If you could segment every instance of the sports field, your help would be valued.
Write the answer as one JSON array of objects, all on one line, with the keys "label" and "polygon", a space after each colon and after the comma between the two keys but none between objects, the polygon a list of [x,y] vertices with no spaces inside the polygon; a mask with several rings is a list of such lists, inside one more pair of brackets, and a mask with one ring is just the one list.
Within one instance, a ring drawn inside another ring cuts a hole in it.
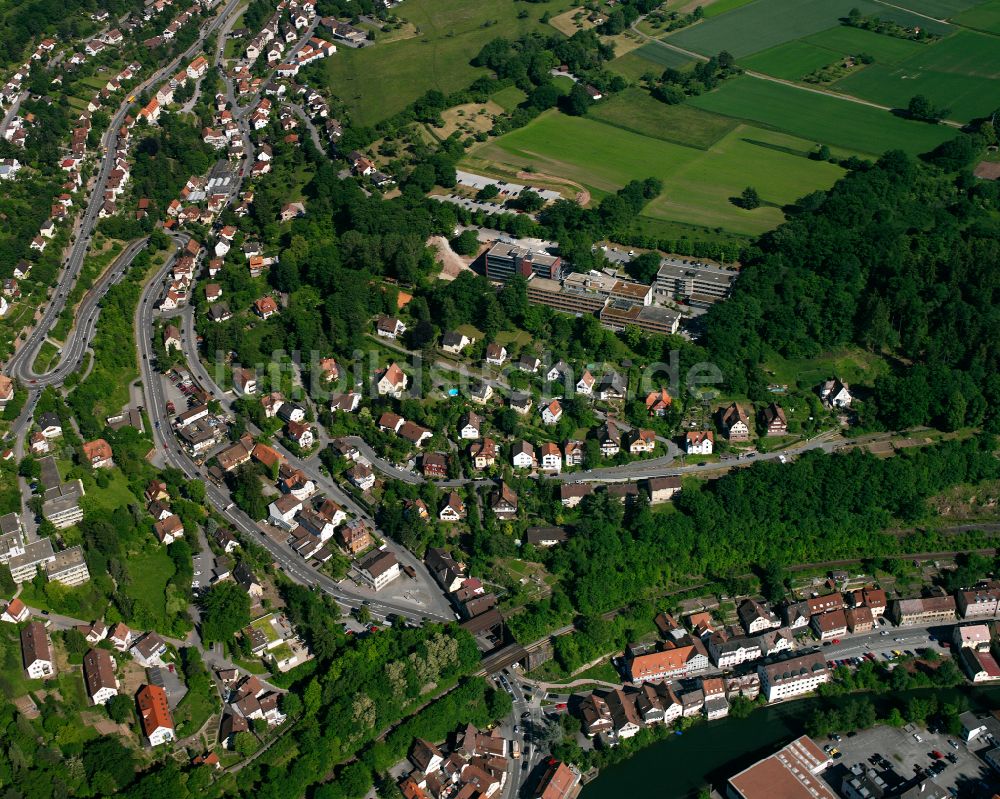
[{"label": "sports field", "polygon": [[[646,136],[587,117],[569,117],[550,110],[525,127],[473,149],[462,166],[472,171],[505,174],[525,169],[562,176],[585,185],[597,199],[618,189],[630,180],[654,176],[664,181],[665,191],[642,212],[646,218],[721,228],[738,234],[757,234],[778,225],[784,219],[779,207],[817,189],[828,188],[843,172],[835,165],[809,160],[806,156],[814,143],[789,135],[740,124],[705,151]],[[757,188],[766,206],[746,212],[730,203],[730,198],[738,195],[748,184]]]},{"label": "sports field", "polygon": [[718,89],[690,100],[690,104],[705,110],[769,126],[812,141],[822,142],[849,150],[878,155],[890,149],[900,149],[914,154],[929,151],[942,142],[958,134],[954,129],[905,120],[878,109],[810,91],[746,76],[725,81]]},{"label": "sports field", "polygon": [[696,25],[681,30],[665,38],[673,44],[708,56],[724,49],[739,58],[837,26],[840,19],[856,7],[864,14],[876,14],[885,19],[912,26],[918,26],[943,35],[953,30],[952,26],[935,22],[903,9],[876,3],[871,0],[756,0],[754,2]]},{"label": "sports field", "polygon": [[995,34],[1000,34],[1000,0],[988,0],[957,16],[956,21],[965,26],[978,30],[991,32]]},{"label": "sports field", "polygon": [[[497,37],[516,38],[523,33],[531,31],[551,35],[552,27],[539,21],[546,11],[554,15],[564,10],[567,5],[559,0],[543,0],[529,4],[506,0],[475,2],[471,0],[407,0],[398,9],[399,16],[416,25],[416,35],[410,38],[375,45],[357,50],[347,47],[339,48],[335,57],[324,60],[327,84],[349,107],[355,123],[369,125],[397,113],[430,88],[448,93],[464,88],[485,71],[471,66],[469,62],[487,42]],[[518,13],[524,9],[529,16],[519,20]]]},{"label": "sports field", "polygon": [[730,118],[706,112],[687,104],[667,105],[653,98],[646,92],[637,88],[629,88],[605,101],[594,104],[587,115],[614,126],[650,137],[701,149],[708,149],[736,127],[738,122]]}]

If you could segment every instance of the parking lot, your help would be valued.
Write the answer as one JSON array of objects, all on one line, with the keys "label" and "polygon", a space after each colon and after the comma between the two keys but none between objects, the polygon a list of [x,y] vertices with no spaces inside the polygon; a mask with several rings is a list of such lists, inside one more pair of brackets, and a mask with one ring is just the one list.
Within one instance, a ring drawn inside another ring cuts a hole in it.
[{"label": "parking lot", "polygon": [[[920,776],[931,777],[954,796],[965,797],[991,796],[997,780],[991,768],[972,752],[959,737],[931,733],[925,729],[909,725],[904,729],[882,726],[863,731],[839,741],[823,741],[822,745],[834,747],[841,753],[833,768],[828,769],[825,778],[839,793],[844,775],[858,762],[874,769],[885,779],[894,793],[911,784]],[[930,767],[939,762],[940,773],[934,776]],[[980,780],[989,783],[989,788],[981,785]]]}]

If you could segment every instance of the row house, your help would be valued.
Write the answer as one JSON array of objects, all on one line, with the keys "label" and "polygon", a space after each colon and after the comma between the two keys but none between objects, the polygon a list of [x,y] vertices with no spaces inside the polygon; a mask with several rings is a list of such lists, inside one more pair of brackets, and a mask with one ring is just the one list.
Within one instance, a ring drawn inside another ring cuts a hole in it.
[{"label": "row house", "polygon": [[952,622],[956,616],[956,601],[954,597],[947,596],[925,598],[894,600],[890,603],[889,613],[890,617],[897,626],[926,625],[936,623]]}]

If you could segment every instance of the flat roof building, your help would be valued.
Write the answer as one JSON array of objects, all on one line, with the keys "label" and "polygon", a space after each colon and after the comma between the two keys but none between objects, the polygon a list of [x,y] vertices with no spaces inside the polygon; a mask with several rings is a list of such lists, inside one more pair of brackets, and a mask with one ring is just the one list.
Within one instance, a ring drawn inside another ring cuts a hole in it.
[{"label": "flat roof building", "polygon": [[62,583],[69,586],[78,586],[90,581],[90,575],[81,546],[74,546],[55,554],[54,558],[45,564],[45,569],[48,580]]},{"label": "flat roof building", "polygon": [[662,259],[655,283],[655,291],[658,295],[687,297],[691,305],[707,306],[727,297],[739,273],[702,261],[673,257]]},{"label": "flat roof building", "polygon": [[528,277],[534,274],[547,279],[559,279],[561,268],[561,258],[544,252],[538,252],[513,244],[498,242],[487,251],[485,261],[487,278],[492,281],[506,282],[516,274]]}]

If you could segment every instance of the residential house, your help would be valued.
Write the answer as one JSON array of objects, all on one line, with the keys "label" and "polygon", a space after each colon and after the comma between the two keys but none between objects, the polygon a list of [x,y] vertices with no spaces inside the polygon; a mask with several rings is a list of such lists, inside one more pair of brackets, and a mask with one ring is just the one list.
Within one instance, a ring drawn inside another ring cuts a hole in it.
[{"label": "residential house", "polygon": [[394,340],[405,332],[407,328],[405,324],[397,318],[393,317],[383,316],[376,321],[376,332],[378,336],[389,339]]},{"label": "residential house", "polygon": [[408,383],[408,378],[400,367],[393,361],[384,371],[379,378],[377,385],[378,394],[385,396],[386,395],[401,398],[407,387]]},{"label": "residential house", "polygon": [[539,448],[541,469],[548,472],[560,472],[561,470],[563,459],[562,453],[558,445],[551,442],[546,442]]},{"label": "residential house", "polygon": [[638,429],[631,432],[628,448],[631,454],[641,454],[650,453],[655,450],[656,442],[656,436],[655,431],[648,429]]},{"label": "residential house", "polygon": [[164,640],[155,632],[148,632],[132,644],[129,650],[137,662],[145,668],[164,665],[162,657],[167,651],[167,646]]},{"label": "residential house", "polygon": [[511,463],[516,468],[533,469],[537,467],[537,460],[533,446],[524,439],[512,445]]},{"label": "residential house", "polygon": [[579,381],[576,382],[575,389],[576,393],[587,396],[591,396],[593,391],[596,380],[590,371],[585,369],[585,370]]},{"label": "residential house", "polygon": [[455,492],[451,490],[448,494],[438,515],[441,521],[450,522],[457,522],[465,518],[466,510],[464,503],[460,496]]},{"label": "residential house", "polygon": [[364,582],[374,590],[379,591],[400,575],[400,567],[395,554],[387,550],[376,550],[357,563],[357,569]]},{"label": "residential house", "polygon": [[836,609],[814,615],[811,619],[811,627],[818,638],[823,641],[836,639],[846,634],[848,629],[847,617],[843,609]]},{"label": "residential house", "polygon": [[714,431],[706,430],[686,432],[686,454],[691,455],[709,455],[713,454],[714,448]]},{"label": "residential house", "polygon": [[579,505],[583,498],[592,494],[594,490],[593,485],[589,483],[560,483],[560,500],[563,506],[569,508],[573,508]]},{"label": "residential house", "polygon": [[848,608],[845,615],[848,631],[853,634],[857,634],[869,632],[874,629],[875,623],[875,617],[870,608],[864,606]]},{"label": "residential house", "polygon": [[672,398],[666,389],[662,388],[658,391],[649,393],[645,400],[645,405],[650,416],[663,417],[672,403]]},{"label": "residential house", "polygon": [[104,468],[112,468],[114,465],[112,449],[106,440],[102,438],[89,442],[85,442],[82,447],[84,459],[93,469]]},{"label": "residential house", "polygon": [[746,599],[737,607],[737,614],[744,629],[749,636],[771,629],[780,627],[781,623],[777,616],[768,607],[753,599]]},{"label": "residential house", "polygon": [[487,437],[480,442],[470,445],[469,450],[469,454],[475,468],[481,470],[494,466],[497,458],[497,447],[494,440]]},{"label": "residential house", "polygon": [[563,411],[561,405],[557,399],[553,399],[550,403],[542,408],[541,413],[542,420],[544,424],[549,425],[557,424],[562,417]]},{"label": "residential house", "polygon": [[841,409],[850,407],[854,397],[850,394],[849,385],[837,379],[832,379],[824,382],[820,387],[819,394],[822,401],[831,407]]},{"label": "residential house", "polygon": [[814,691],[819,685],[829,682],[833,677],[823,654],[819,651],[757,667],[761,682],[761,692],[769,702],[785,699]]},{"label": "residential house", "polygon": [[788,430],[788,426],[784,411],[781,407],[775,403],[771,403],[762,411],[762,420],[765,427],[767,436],[782,436],[787,434]]},{"label": "residential house", "polygon": [[650,478],[646,480],[646,487],[649,493],[650,500],[650,504],[661,504],[671,500],[674,495],[680,492],[681,488],[681,478],[676,476],[668,476],[662,477]]},{"label": "residential house", "polygon": [[890,617],[897,626],[927,625],[935,623],[949,623],[954,621],[956,614],[956,602],[954,597],[948,596],[939,596],[924,598],[893,600],[890,604],[889,613]]},{"label": "residential house", "polygon": [[584,445],[582,441],[576,440],[568,440],[564,446],[563,452],[564,462],[567,467],[582,465],[584,457]]},{"label": "residential house", "polygon": [[491,343],[486,347],[485,356],[486,364],[499,367],[507,360],[508,354],[506,348],[495,343]]},{"label": "residential house", "polygon": [[184,529],[183,524],[179,516],[172,514],[154,524],[154,532],[160,543],[166,546],[172,543],[184,535]]},{"label": "residential house", "polygon": [[33,621],[22,628],[20,633],[21,641],[23,667],[29,679],[42,679],[54,676],[56,672],[53,653],[46,628],[41,622]]},{"label": "residential house", "polygon": [[733,403],[722,411],[720,419],[721,425],[729,441],[733,441],[740,442],[749,440],[750,429],[749,424],[749,418],[745,411],[739,403]]},{"label": "residential house", "polygon": [[471,344],[473,340],[464,334],[454,331],[449,331],[444,334],[442,338],[442,349],[447,352],[456,355],[461,353],[463,349]]},{"label": "residential house", "polygon": [[113,697],[118,695],[119,683],[115,674],[115,660],[107,650],[94,648],[89,650],[84,656],[82,665],[84,680],[88,695],[93,705],[104,705]]},{"label": "residential house", "polygon": [[266,320],[278,313],[278,307],[276,302],[273,297],[265,296],[255,301],[254,306],[254,311],[261,319]]},{"label": "residential house", "polygon": [[509,520],[516,518],[518,509],[518,496],[508,484],[502,481],[498,489],[492,492],[490,499],[490,506],[494,514],[500,519]]},{"label": "residential house", "polygon": [[614,457],[620,452],[621,444],[621,434],[614,420],[609,417],[601,428],[598,434],[598,439],[603,457]]},{"label": "residential house", "polygon": [[479,439],[483,420],[480,415],[470,411],[463,415],[459,422],[459,438],[465,440],[474,440]]},{"label": "residential house", "polygon": [[137,694],[137,704],[144,735],[151,746],[157,746],[174,740],[174,725],[170,712],[165,689],[157,685],[143,685]]}]

